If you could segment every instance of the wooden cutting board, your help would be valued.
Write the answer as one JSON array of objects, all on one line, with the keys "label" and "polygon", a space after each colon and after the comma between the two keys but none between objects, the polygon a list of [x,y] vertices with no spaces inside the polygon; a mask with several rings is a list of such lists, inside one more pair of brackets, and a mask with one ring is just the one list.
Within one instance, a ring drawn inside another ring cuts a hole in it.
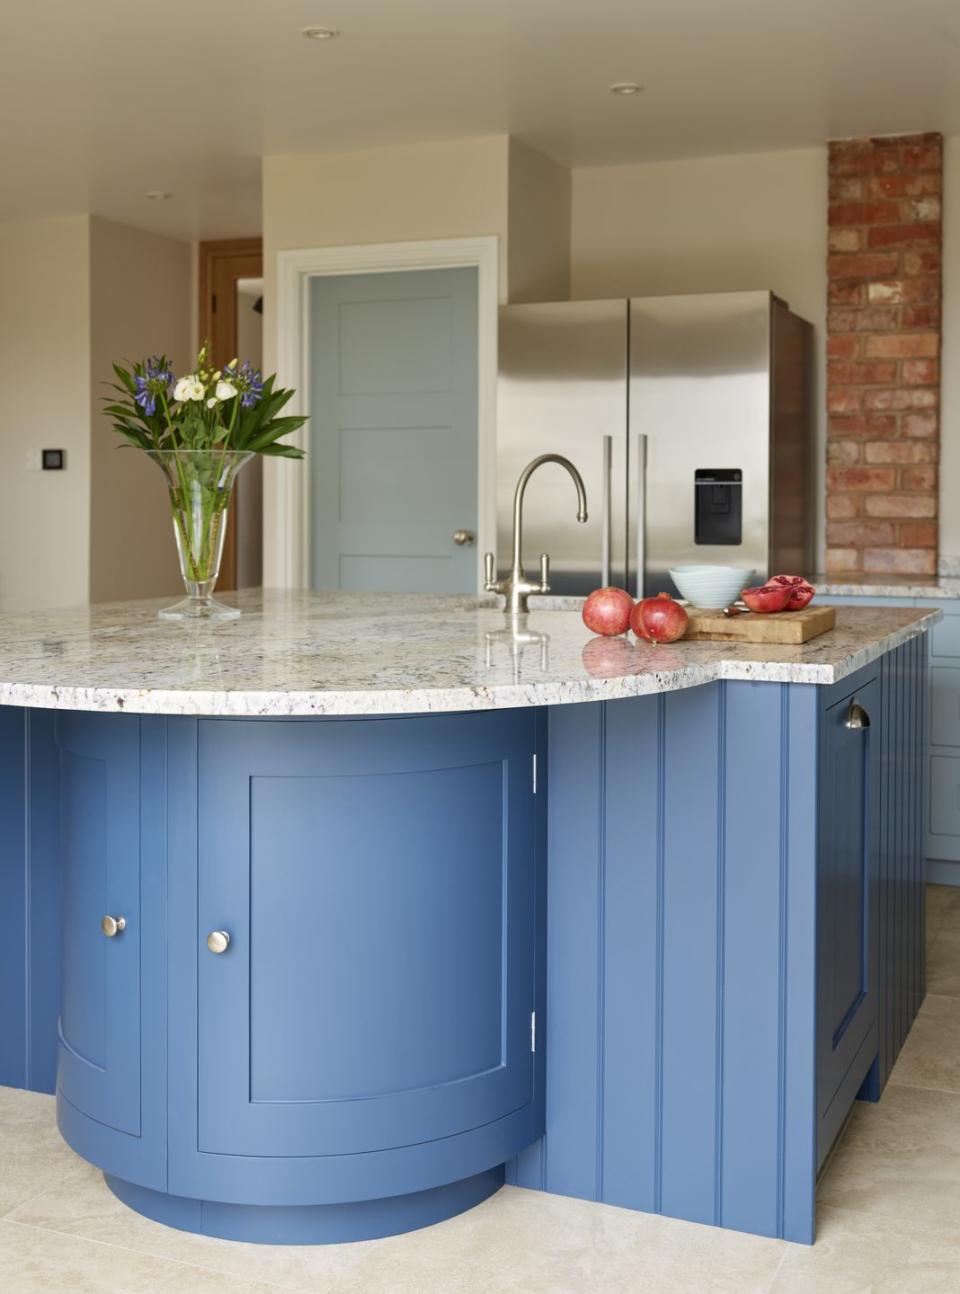
[{"label": "wooden cutting board", "polygon": [[827,632],[836,626],[836,607],[811,605],[799,611],[764,614],[742,611],[739,615],[725,616],[722,611],[710,611],[687,607],[690,623],[684,640],[709,640],[754,643],[798,645]]}]

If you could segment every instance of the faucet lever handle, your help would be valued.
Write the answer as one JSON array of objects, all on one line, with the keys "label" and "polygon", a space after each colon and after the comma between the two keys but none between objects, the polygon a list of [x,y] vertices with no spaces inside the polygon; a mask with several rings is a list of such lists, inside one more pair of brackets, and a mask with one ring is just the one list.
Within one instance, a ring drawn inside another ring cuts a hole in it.
[{"label": "faucet lever handle", "polygon": [[495,582],[495,558],[494,553],[487,551],[484,556],[485,587],[487,591],[494,591],[492,587]]},{"label": "faucet lever handle", "polygon": [[550,588],[549,582],[550,558],[548,553],[542,553],[540,557],[540,593],[548,593]]}]

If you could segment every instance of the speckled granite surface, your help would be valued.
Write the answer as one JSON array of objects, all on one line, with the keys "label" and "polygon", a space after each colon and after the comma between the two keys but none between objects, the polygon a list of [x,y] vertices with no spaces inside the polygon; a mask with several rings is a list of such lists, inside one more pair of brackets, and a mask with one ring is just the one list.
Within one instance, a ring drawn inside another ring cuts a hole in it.
[{"label": "speckled granite surface", "polygon": [[477,598],[249,591],[235,595],[245,614],[237,621],[186,627],[157,620],[160,601],[134,602],[63,611],[0,616],[0,704],[45,708],[166,714],[288,716],[379,714],[477,710],[614,699],[679,689],[721,679],[830,684],[930,627],[941,613],[909,608],[841,608],[836,630],[802,647],[763,647],[699,643],[652,647],[627,638],[593,639],[576,610],[534,611],[515,633],[502,612]]},{"label": "speckled granite surface", "polygon": [[898,577],[887,575],[852,575],[848,577],[822,574],[813,576],[811,581],[823,596],[861,596],[865,598],[912,598],[938,600],[949,600],[960,599],[960,574],[954,577],[943,574],[935,577],[914,576]]}]

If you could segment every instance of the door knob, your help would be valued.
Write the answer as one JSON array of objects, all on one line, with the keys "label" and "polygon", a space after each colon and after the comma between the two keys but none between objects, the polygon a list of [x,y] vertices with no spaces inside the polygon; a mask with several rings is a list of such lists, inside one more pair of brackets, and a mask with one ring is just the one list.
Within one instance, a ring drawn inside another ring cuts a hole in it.
[{"label": "door knob", "polygon": [[868,712],[860,705],[856,701],[852,701],[846,718],[843,725],[848,729],[857,730],[869,727],[871,723]]},{"label": "door knob", "polygon": [[460,529],[454,532],[453,538],[455,543],[459,546],[472,545],[475,541],[475,536],[474,532],[464,529]]},{"label": "door knob", "polygon": [[214,930],[208,934],[206,942],[209,950],[215,954],[222,954],[226,952],[230,946],[231,938],[228,932],[221,930]]},{"label": "door knob", "polygon": [[111,938],[115,937],[125,929],[126,925],[125,917],[121,916],[115,918],[111,915],[104,915],[100,923],[102,932],[106,937]]}]

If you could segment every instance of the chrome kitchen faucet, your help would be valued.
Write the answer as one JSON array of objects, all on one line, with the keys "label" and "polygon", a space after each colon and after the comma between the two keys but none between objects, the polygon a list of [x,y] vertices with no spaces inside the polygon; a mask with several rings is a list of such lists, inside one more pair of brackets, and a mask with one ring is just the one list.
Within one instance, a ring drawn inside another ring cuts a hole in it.
[{"label": "chrome kitchen faucet", "polygon": [[507,579],[496,581],[495,556],[492,552],[485,553],[485,591],[503,594],[506,600],[504,609],[507,614],[518,615],[528,613],[528,598],[530,594],[545,594],[549,592],[549,553],[540,554],[540,583],[535,584],[528,581],[523,568],[521,555],[522,547],[523,504],[526,487],[531,476],[542,464],[555,463],[565,468],[573,480],[578,496],[577,522],[584,523],[588,520],[585,486],[579,472],[570,460],[561,455],[549,453],[535,458],[524,469],[519,478],[514,496],[513,515],[513,553],[511,569]]}]

